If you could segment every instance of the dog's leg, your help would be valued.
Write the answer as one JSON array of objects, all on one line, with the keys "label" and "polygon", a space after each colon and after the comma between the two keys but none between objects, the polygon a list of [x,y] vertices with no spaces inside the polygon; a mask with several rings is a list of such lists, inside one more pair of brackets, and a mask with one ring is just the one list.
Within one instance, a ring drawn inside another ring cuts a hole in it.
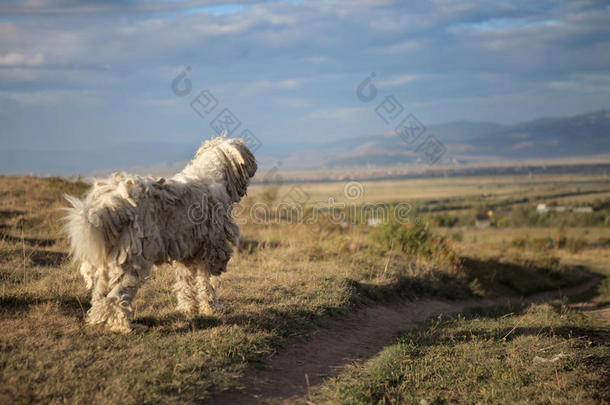
[{"label": "dog's leg", "polygon": [[110,266],[110,272],[103,272],[96,278],[92,300],[92,306],[87,315],[87,322],[91,324],[106,324],[110,330],[117,332],[126,333],[130,332],[134,326],[130,320],[133,310],[131,303],[136,294],[137,290],[141,284],[141,278],[139,274],[143,274],[147,271],[142,271],[138,272],[128,266],[115,266]]},{"label": "dog's leg", "polygon": [[79,269],[80,273],[85,281],[87,290],[91,290],[94,287],[96,269],[87,261],[83,260],[81,264]]},{"label": "dog's leg", "polygon": [[218,302],[217,291],[220,285],[220,276],[212,276],[208,268],[207,264],[200,264],[196,266],[197,268],[196,280],[197,282],[197,297],[199,305],[199,314],[210,315],[217,311],[226,309]]},{"label": "dog's leg", "polygon": [[126,333],[130,332],[135,327],[140,325],[131,324],[131,317],[133,313],[132,302],[142,281],[140,274],[145,273],[147,277],[148,271],[136,271],[128,265],[121,266],[122,272],[119,276],[111,279],[109,287],[109,292],[106,298],[107,304],[111,309],[111,315],[106,322],[110,329],[117,332]]},{"label": "dog's leg", "polygon": [[218,296],[218,291],[221,285],[221,276],[219,275],[217,276],[211,276],[210,280],[210,284],[213,290],[214,301],[213,305],[214,305],[215,310],[223,311],[226,310],[226,307],[219,303]]},{"label": "dog's leg", "polygon": [[98,267],[92,277],[92,289],[91,308],[87,311],[86,322],[93,325],[104,324],[108,318],[109,312],[105,298],[109,291],[108,289],[109,279],[109,269],[105,267]]},{"label": "dog's leg", "polygon": [[174,268],[176,279],[173,288],[177,296],[178,304],[176,308],[177,310],[187,314],[193,314],[197,312],[197,298],[195,274],[195,270],[179,262],[173,262],[172,267]]}]

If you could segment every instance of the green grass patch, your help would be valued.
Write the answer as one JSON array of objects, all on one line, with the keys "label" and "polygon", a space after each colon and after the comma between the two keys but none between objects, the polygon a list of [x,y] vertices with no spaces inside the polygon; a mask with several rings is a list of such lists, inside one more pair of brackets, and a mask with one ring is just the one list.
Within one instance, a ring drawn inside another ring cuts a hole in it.
[{"label": "green grass patch", "polygon": [[460,402],[477,403],[560,403],[598,404],[609,400],[607,382],[610,375],[606,366],[610,360],[610,348],[601,331],[587,321],[578,313],[545,305],[534,305],[526,308],[489,311],[451,318],[443,316],[428,322],[423,326],[400,336],[398,343],[384,349],[378,357],[363,366],[355,366],[326,385],[318,398],[322,402],[353,404],[388,404],[401,403],[424,404]]}]

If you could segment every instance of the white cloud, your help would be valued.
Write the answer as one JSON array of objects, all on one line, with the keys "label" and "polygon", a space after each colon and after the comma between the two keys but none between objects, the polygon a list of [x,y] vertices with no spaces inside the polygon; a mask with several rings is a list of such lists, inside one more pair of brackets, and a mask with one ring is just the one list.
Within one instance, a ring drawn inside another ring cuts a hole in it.
[{"label": "white cloud", "polygon": [[26,82],[32,82],[36,81],[40,77],[37,71],[27,68],[4,68],[0,70],[0,81],[4,81],[13,83]]},{"label": "white cloud", "polygon": [[376,87],[385,88],[397,87],[414,82],[423,78],[425,75],[417,74],[410,74],[404,75],[396,76],[390,79],[375,82]]},{"label": "white cloud", "polygon": [[554,90],[575,92],[580,93],[599,93],[610,92],[610,74],[590,73],[577,73],[570,75],[569,79],[563,80],[552,81],[549,83],[549,87]]},{"label": "white cloud", "polygon": [[256,81],[252,83],[247,86],[248,90],[253,91],[274,90],[291,90],[300,88],[304,81],[304,79],[296,78],[289,78],[291,79],[275,80],[262,80]]},{"label": "white cloud", "polygon": [[362,118],[362,114],[364,114],[370,111],[370,108],[362,107],[341,107],[337,108],[329,108],[317,110],[309,114],[307,118],[314,120],[326,120],[343,122],[356,121],[360,120]]},{"label": "white cloud", "polygon": [[278,104],[288,106],[294,108],[302,108],[310,106],[314,103],[314,101],[310,99],[296,98],[279,98],[276,100]]},{"label": "white cloud", "polygon": [[7,91],[0,91],[0,100],[2,100],[16,103],[22,107],[45,107],[55,105],[60,105],[73,104],[81,106],[98,106],[101,100],[101,94],[97,91],[71,90],[59,90],[55,89],[51,90],[47,89],[45,90],[39,90],[23,92]]},{"label": "white cloud", "polygon": [[43,64],[45,59],[44,55],[42,53],[38,53],[31,55],[26,55],[22,53],[15,52],[2,55],[0,55],[0,66],[39,66]]},{"label": "white cloud", "polygon": [[304,59],[305,61],[310,63],[317,64],[323,63],[329,60],[330,59],[324,56],[311,56],[313,57],[308,57]]},{"label": "white cloud", "polygon": [[152,106],[163,112],[169,112],[174,111],[178,109],[184,109],[185,105],[184,100],[180,99],[177,96],[172,98],[156,99],[147,100],[145,103]]},{"label": "white cloud", "polygon": [[605,84],[607,85],[595,84],[590,82],[574,81],[554,81],[550,83],[549,87],[554,90],[574,92],[583,93],[591,93],[610,92],[610,83]]},{"label": "white cloud", "polygon": [[252,21],[244,20],[241,21],[237,21],[229,22],[222,24],[206,22],[194,25],[191,28],[194,33],[206,34],[211,35],[220,35],[235,34],[240,33],[245,31],[252,26]]},{"label": "white cloud", "polygon": [[396,54],[411,53],[421,49],[424,47],[424,40],[405,40],[407,41],[402,41],[389,45],[371,47],[369,50],[372,52],[381,53],[392,54]]},{"label": "white cloud", "polygon": [[0,35],[7,35],[11,34],[14,30],[15,28],[15,24],[10,22],[0,22]]}]

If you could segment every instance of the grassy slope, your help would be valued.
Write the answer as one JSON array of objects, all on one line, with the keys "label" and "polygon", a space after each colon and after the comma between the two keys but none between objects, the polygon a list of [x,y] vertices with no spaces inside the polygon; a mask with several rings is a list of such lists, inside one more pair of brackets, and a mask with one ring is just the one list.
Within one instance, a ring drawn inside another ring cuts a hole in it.
[{"label": "grassy slope", "polygon": [[[466,400],[475,403],[505,403],[524,402],[547,403],[606,403],[610,401],[607,388],[610,377],[607,366],[610,361],[610,351],[608,327],[564,305],[585,300],[596,306],[606,306],[610,301],[610,252],[594,246],[599,237],[608,237],[608,229],[590,228],[571,230],[593,246],[576,252],[555,248],[552,253],[563,262],[585,267],[603,279],[596,289],[570,298],[561,305],[534,305],[527,307],[497,308],[490,311],[476,311],[465,316],[439,317],[399,337],[396,344],[388,347],[367,364],[356,364],[339,377],[326,384],[318,398],[318,402],[345,403],[440,403]],[[496,262],[500,252],[514,264],[516,254],[537,254],[526,249],[510,249],[510,242],[515,236],[523,234],[522,230],[508,229],[468,230],[456,248],[461,252],[476,250],[478,263]],[[529,237],[539,238],[553,236],[556,229],[529,229]],[[561,353],[565,356],[552,363],[534,361],[534,356],[550,359]],[[524,288],[533,288],[532,279],[518,277],[516,281],[524,281]],[[505,286],[502,281],[496,286]]]},{"label": "grassy slope", "polygon": [[[578,277],[563,270],[541,267],[535,258],[526,265],[516,264],[499,271],[502,277],[487,277],[490,267],[498,267],[494,261],[470,268],[457,268],[442,261],[412,258],[400,252],[386,252],[370,240],[366,229],[356,227],[280,225],[247,225],[242,228],[245,236],[244,250],[232,260],[221,293],[221,299],[228,311],[213,317],[186,318],[173,311],[175,303],[171,290],[172,275],[159,268],[140,291],[135,302],[135,319],[151,328],[146,332],[128,336],[121,336],[85,326],[82,321],[84,311],[88,309],[88,296],[74,266],[66,261],[66,241],[59,237],[58,209],[64,205],[61,196],[64,189],[76,194],[86,186],[54,180],[9,177],[0,179],[0,362],[0,402],[118,401],[125,403],[160,402],[193,402],[208,397],[211,393],[234,386],[240,373],[248,362],[266,359],[290,338],[306,336],[333,315],[344,313],[363,303],[430,294],[456,298],[472,295],[519,294],[533,292],[517,281],[521,277],[534,276],[541,282],[535,288],[551,288],[575,283]],[[495,257],[496,262],[510,259]]]},{"label": "grassy slope", "polygon": [[[570,228],[566,233],[571,237],[584,241],[584,246],[576,252],[566,248],[560,249],[536,249],[530,245],[524,248],[514,248],[511,243],[515,238],[521,238],[524,234],[532,240],[547,238],[555,239],[558,233],[557,228],[531,228],[526,230],[520,229],[471,229],[464,233],[463,240],[456,245],[456,250],[463,255],[474,250],[478,261],[483,262],[490,262],[497,261],[499,256],[510,263],[523,262],[524,257],[534,258],[538,257],[542,260],[558,260],[569,268],[585,268],[602,279],[597,289],[571,298],[569,300],[576,301],[591,300],[596,306],[603,306],[610,303],[610,250],[605,246],[599,246],[599,240],[604,240],[610,237],[610,229],[601,227],[587,228]],[[494,272],[488,272],[482,275],[488,277]],[[529,283],[530,279],[525,279]]]},{"label": "grassy slope", "polygon": [[326,385],[317,401],[322,402],[360,404],[378,403],[382,404],[401,403],[428,404],[466,401],[472,403],[535,403],[596,404],[610,401],[607,389],[610,375],[606,366],[610,360],[610,347],[607,334],[575,311],[543,304],[519,308],[506,308],[451,318],[443,317],[429,321],[423,326],[402,335],[396,344],[384,349],[379,356],[362,367],[355,366]]}]

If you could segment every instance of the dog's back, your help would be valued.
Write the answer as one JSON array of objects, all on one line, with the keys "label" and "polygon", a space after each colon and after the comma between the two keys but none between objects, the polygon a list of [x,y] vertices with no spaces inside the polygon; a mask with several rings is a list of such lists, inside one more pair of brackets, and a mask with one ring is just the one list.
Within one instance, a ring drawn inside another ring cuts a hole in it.
[{"label": "dog's back", "polygon": [[[96,182],[86,197],[82,200],[70,196],[66,196],[72,207],[67,209],[66,224],[65,228],[70,240],[72,254],[74,259],[102,265],[114,260],[120,264],[124,262],[127,255],[140,255],[142,251],[141,239],[144,235],[144,231],[141,227],[142,221],[138,219],[138,211],[144,212],[149,216],[155,216],[155,210],[145,210],[149,204],[147,200],[156,198],[170,202],[176,198],[161,187],[152,186],[157,183],[152,179],[116,173],[106,180]],[[154,220],[149,221],[151,226],[156,226],[158,221]],[[155,189],[155,193],[142,192],[148,189]],[[158,232],[147,232],[150,234]]]},{"label": "dog's back", "polygon": [[127,260],[158,264],[170,260],[181,260],[189,257],[216,256],[222,263],[229,259],[231,250],[226,241],[236,243],[239,238],[239,229],[231,217],[231,201],[218,185],[205,183],[189,184],[115,173],[110,179],[96,182],[91,190],[83,200],[66,196],[72,207],[67,209],[66,230],[70,240],[73,258],[78,261],[99,265],[111,263],[122,264]]}]

